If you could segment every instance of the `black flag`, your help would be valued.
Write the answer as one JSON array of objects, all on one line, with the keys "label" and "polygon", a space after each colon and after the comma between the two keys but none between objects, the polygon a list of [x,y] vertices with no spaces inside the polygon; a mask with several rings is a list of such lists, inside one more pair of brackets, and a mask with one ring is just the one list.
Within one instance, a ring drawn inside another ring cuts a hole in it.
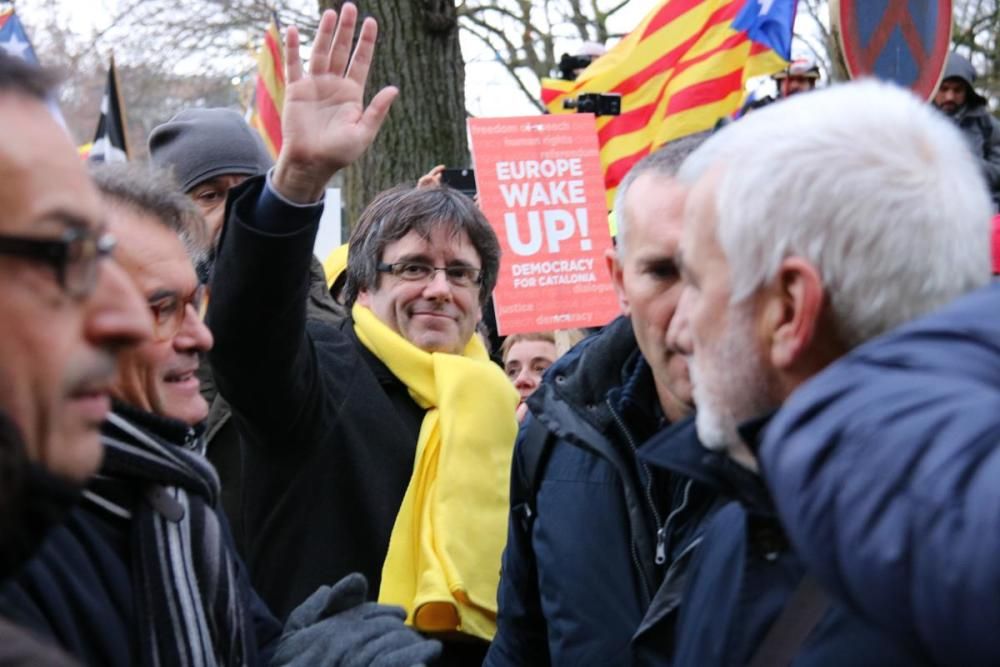
[{"label": "black flag", "polygon": [[128,160],[129,153],[125,130],[126,124],[125,110],[119,92],[116,67],[112,56],[107,81],[101,104],[100,116],[92,147],[89,154],[88,159],[95,162],[123,162]]}]

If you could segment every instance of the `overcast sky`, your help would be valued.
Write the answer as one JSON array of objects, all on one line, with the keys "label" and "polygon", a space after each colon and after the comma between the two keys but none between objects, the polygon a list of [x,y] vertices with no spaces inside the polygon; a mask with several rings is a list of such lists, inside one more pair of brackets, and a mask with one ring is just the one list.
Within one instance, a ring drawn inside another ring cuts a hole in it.
[{"label": "overcast sky", "polygon": [[[491,52],[472,36],[462,33],[463,54],[466,60],[466,100],[469,111],[476,116],[497,116],[530,115],[538,112],[525,98],[502,65],[494,60]],[[61,3],[59,11],[66,13],[65,25],[79,26],[81,33],[88,33],[93,29],[106,27],[116,5],[116,0],[74,0]],[[627,5],[610,20],[609,30],[613,33],[625,33],[633,29],[660,0],[630,0]],[[20,14],[32,25],[44,20],[44,13],[52,11],[49,3],[44,0],[20,0],[16,5]],[[578,39],[557,43],[557,53],[571,51],[579,45]],[[184,2],[195,2],[199,0],[178,0],[178,7],[183,7]]]}]

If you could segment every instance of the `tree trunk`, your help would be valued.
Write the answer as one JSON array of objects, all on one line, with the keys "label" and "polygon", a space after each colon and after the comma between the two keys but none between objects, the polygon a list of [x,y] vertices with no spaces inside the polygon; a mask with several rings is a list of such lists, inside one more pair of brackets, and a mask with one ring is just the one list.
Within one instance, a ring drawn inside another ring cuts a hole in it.
[{"label": "tree trunk", "polygon": [[[448,166],[467,166],[470,161],[465,123],[464,61],[460,50],[455,0],[361,0],[356,3],[362,16],[371,15],[379,22],[379,32],[374,60],[366,91],[369,98],[385,85],[396,85],[400,93],[375,143],[359,161],[345,171],[343,194],[346,219],[352,228],[360,213],[377,193],[403,182],[413,183],[433,166],[442,163]],[[339,9],[345,0],[318,0],[320,11],[330,8]]]}]

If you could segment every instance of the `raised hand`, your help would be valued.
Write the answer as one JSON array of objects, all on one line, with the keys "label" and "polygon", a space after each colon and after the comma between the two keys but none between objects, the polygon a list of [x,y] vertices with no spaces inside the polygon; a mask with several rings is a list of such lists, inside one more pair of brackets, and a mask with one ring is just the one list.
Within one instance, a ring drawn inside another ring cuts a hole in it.
[{"label": "raised hand", "polygon": [[373,142],[398,92],[395,87],[386,87],[377,93],[365,109],[364,91],[372,59],[378,24],[371,18],[364,19],[353,55],[351,48],[357,17],[357,7],[348,3],[342,7],[339,19],[335,11],[327,10],[321,18],[309,65],[309,74],[304,76],[299,51],[299,34],[294,26],[288,29],[285,49],[287,85],[282,116],[283,145],[273,174],[273,185],[281,195],[297,203],[309,203],[319,200],[327,183],[334,173],[356,160]]}]

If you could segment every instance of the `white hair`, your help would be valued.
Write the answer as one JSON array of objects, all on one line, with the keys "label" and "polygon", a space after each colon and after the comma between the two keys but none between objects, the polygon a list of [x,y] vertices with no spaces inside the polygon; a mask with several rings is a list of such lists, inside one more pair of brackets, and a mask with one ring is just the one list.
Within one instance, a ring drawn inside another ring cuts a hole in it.
[{"label": "white hair", "polygon": [[742,301],[775,276],[784,257],[802,256],[820,272],[842,342],[854,346],[987,283],[990,276],[989,226],[993,208],[980,168],[952,121],[901,88],[869,80],[840,85],[787,99],[756,112],[714,135],[682,165],[677,179],[690,186],[713,169],[719,169],[715,199],[718,241],[730,265],[733,303]]}]

